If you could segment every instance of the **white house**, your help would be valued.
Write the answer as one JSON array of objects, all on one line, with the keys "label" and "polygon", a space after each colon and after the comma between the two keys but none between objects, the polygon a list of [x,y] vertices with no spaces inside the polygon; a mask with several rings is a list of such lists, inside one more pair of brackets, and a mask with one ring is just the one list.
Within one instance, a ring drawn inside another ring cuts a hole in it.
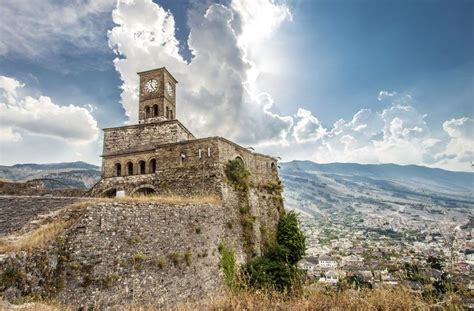
[{"label": "white house", "polygon": [[323,255],[319,257],[319,267],[321,268],[328,269],[332,269],[337,268],[338,264],[336,260],[335,259],[331,257],[326,255]]},{"label": "white house", "polygon": [[337,284],[337,283],[339,280],[339,275],[337,271],[333,270],[330,270],[326,272],[324,277],[319,278],[319,282],[331,284]]}]

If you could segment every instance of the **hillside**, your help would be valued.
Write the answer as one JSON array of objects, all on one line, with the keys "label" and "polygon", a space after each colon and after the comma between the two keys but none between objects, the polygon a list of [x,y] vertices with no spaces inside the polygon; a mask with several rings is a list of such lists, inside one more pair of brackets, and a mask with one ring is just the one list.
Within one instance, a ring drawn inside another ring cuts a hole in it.
[{"label": "hillside", "polygon": [[[0,179],[13,182],[23,182],[40,178],[49,178],[57,180],[69,187],[87,189],[100,179],[100,167],[79,161],[77,162],[58,163],[48,164],[16,164],[12,166],[0,166]],[[61,185],[57,183],[50,183],[50,187],[58,187]]]},{"label": "hillside", "polygon": [[369,213],[384,210],[398,211],[412,207],[418,211],[414,211],[425,216],[434,210],[444,213],[450,208],[464,208],[469,209],[474,206],[474,174],[465,172],[455,172],[411,165],[403,166],[393,164],[373,165],[364,165],[347,163],[318,164],[308,161],[295,161],[281,164],[280,174],[284,183],[287,207],[296,208],[312,215],[323,214],[327,209],[337,210],[350,206]]}]

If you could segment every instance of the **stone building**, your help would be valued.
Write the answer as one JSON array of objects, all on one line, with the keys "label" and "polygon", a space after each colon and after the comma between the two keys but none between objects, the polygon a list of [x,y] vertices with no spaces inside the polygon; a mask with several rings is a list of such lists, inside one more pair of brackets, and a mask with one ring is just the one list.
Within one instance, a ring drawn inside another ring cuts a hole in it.
[{"label": "stone building", "polygon": [[113,197],[119,195],[150,194],[150,193],[163,194],[193,195],[222,194],[222,182],[225,178],[224,169],[229,160],[239,158],[250,173],[250,182],[255,185],[278,182],[277,169],[277,162],[275,158],[257,153],[221,137],[196,138],[176,117],[176,91],[177,81],[164,67],[139,73],[139,79],[138,124],[104,129],[102,172],[102,179],[89,191],[89,195]]}]

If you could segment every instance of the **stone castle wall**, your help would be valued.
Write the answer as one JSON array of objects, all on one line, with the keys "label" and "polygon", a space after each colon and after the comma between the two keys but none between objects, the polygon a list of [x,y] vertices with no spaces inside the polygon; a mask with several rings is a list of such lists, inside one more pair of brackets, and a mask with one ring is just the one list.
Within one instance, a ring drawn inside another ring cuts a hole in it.
[{"label": "stone castle wall", "polygon": [[[218,248],[221,242],[234,251],[239,264],[249,258],[249,246],[253,255],[259,254],[268,240],[274,237],[282,206],[280,201],[268,199],[275,194],[258,188],[251,188],[246,194],[235,190],[226,183],[222,190],[226,198],[222,203],[176,204],[166,204],[149,201],[106,201],[102,203],[92,202],[81,212],[75,213],[81,215],[75,223],[47,249],[9,256],[0,260],[0,271],[10,271],[16,278],[0,290],[5,299],[12,300],[27,296],[39,296],[57,299],[63,303],[79,306],[96,306],[100,308],[107,306],[155,304],[170,305],[188,300],[198,299],[217,294],[225,289]],[[242,221],[244,216],[254,219],[250,229]],[[242,215],[242,206],[249,206],[248,215]]]},{"label": "stone castle wall", "polygon": [[[110,156],[105,156],[103,160],[103,178],[88,195],[95,196],[100,196],[114,189],[118,191],[123,190],[129,195],[142,188],[148,188],[159,194],[168,194],[172,193],[182,195],[211,194],[222,194],[221,183],[225,176],[225,166],[228,161],[238,157],[242,159],[246,167],[251,173],[249,178],[251,183],[258,184],[278,181],[275,159],[252,152],[220,137],[205,138],[160,145],[151,150]],[[128,173],[128,163],[133,163],[133,173],[131,177]],[[141,174],[140,161],[144,163],[145,174]],[[121,168],[121,174],[117,177],[117,163]],[[155,171],[152,170],[152,160],[156,161]]]},{"label": "stone castle wall", "polygon": [[154,123],[150,123],[135,125],[113,128],[104,129],[104,136],[103,155],[108,155],[123,152],[123,153],[132,152],[144,149],[148,150],[155,147],[156,145],[176,142],[193,139],[194,137],[178,120],[171,120]]}]

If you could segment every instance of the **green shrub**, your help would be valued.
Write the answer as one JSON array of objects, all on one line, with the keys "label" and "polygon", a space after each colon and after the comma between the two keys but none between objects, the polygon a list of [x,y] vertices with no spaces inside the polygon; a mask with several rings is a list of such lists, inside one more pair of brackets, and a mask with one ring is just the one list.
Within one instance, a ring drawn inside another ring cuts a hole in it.
[{"label": "green shrub", "polygon": [[283,192],[283,186],[280,180],[279,180],[275,182],[273,181],[271,181],[263,185],[263,188],[269,193],[279,193]]},{"label": "green shrub", "polygon": [[278,225],[277,238],[278,244],[284,247],[289,251],[287,260],[292,264],[296,264],[299,260],[303,258],[306,250],[305,237],[303,233],[300,229],[299,222],[297,218],[297,214],[293,211],[291,211],[284,214],[281,218]]},{"label": "green shrub", "polygon": [[75,261],[74,261],[69,264],[71,265],[69,265],[72,270],[76,270],[79,269],[80,265],[79,262]]},{"label": "green shrub", "polygon": [[187,251],[184,256],[184,259],[187,265],[189,266],[191,264],[192,258],[192,253],[189,251]]},{"label": "green shrub", "polygon": [[165,258],[164,258],[160,256],[158,257],[156,257],[153,262],[154,262],[155,265],[160,269],[164,269],[166,265],[166,263]]},{"label": "green shrub", "polygon": [[227,247],[224,243],[220,243],[218,248],[220,255],[221,253],[220,265],[223,270],[225,283],[231,288],[235,288],[236,284],[237,268],[235,254],[233,250]]},{"label": "green shrub", "polygon": [[139,262],[146,261],[149,257],[141,251],[138,252],[133,255],[133,258],[135,262]]},{"label": "green shrub", "polygon": [[174,265],[176,266],[180,264],[182,260],[182,254],[178,252],[173,252],[175,253],[170,254],[170,258]]},{"label": "green shrub", "polygon": [[239,210],[240,214],[247,214],[249,211],[249,207],[247,206],[243,207],[240,207]]},{"label": "green shrub", "polygon": [[225,172],[226,176],[229,181],[236,189],[241,190],[248,190],[248,185],[247,180],[250,175],[250,171],[246,170],[244,165],[241,159],[237,158],[236,159],[228,161],[225,168]]},{"label": "green shrub", "polygon": [[300,284],[301,276],[300,270],[296,267],[296,263],[303,257],[306,249],[305,242],[305,237],[300,229],[296,214],[293,212],[288,212],[282,216],[278,224],[277,241],[267,246],[267,251],[263,257],[259,257],[251,261],[244,265],[243,269],[248,285],[255,288],[260,288],[275,289],[279,291],[293,291]]},{"label": "green shrub", "polygon": [[280,291],[291,290],[295,282],[294,282],[298,277],[298,271],[297,267],[287,262],[286,262],[265,257],[259,257],[249,262],[244,266],[244,270],[247,277],[247,281],[249,285],[255,288],[260,288],[274,289]]}]

